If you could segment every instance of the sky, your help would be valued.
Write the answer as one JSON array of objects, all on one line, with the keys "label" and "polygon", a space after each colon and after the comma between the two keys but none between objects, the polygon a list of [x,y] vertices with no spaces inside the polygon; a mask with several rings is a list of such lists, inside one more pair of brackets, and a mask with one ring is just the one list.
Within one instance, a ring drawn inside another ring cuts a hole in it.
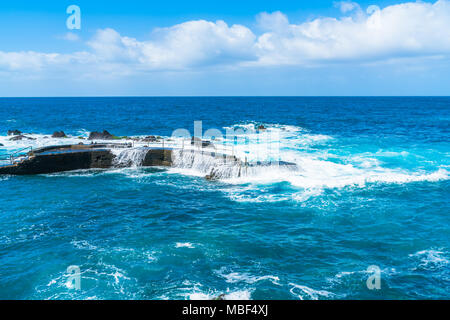
[{"label": "sky", "polygon": [[[353,2],[349,1],[238,0],[216,1],[91,1],[81,0],[29,1],[0,1],[0,97],[72,96],[355,96],[450,95],[450,0],[419,1],[415,2],[374,0]],[[73,4],[80,9],[80,16],[73,16],[74,10],[66,11]]]}]

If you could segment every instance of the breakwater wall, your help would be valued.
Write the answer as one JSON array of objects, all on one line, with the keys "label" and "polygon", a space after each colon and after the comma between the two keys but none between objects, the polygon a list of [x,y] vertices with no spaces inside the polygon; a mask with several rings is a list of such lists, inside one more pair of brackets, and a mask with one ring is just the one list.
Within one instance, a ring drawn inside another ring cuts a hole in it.
[{"label": "breakwater wall", "polygon": [[[84,169],[93,169],[97,168],[104,169],[116,167],[118,163],[114,160],[118,157],[113,150],[121,150],[126,153],[130,149],[128,145],[116,145],[102,144],[83,145],[71,145],[47,147],[36,149],[18,157],[12,158],[9,164],[0,166],[0,174],[13,175],[27,175],[52,173]],[[172,165],[172,149],[146,148],[142,148],[139,152],[143,153],[143,160],[140,166],[168,166]],[[125,163],[121,166],[131,166]]]}]

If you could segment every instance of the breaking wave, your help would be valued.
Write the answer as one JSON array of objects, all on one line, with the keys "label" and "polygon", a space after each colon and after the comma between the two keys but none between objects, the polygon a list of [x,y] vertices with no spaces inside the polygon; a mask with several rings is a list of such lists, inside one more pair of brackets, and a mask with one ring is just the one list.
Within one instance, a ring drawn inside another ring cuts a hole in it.
[{"label": "breaking wave", "polygon": [[122,168],[129,167],[140,167],[143,163],[148,150],[144,148],[138,148],[115,149],[111,149],[111,151],[115,156],[113,162],[114,167]]},{"label": "breaking wave", "polygon": [[[174,167],[169,172],[178,173],[201,177],[208,175],[228,184],[239,185],[249,184],[258,186],[286,182],[298,190],[286,197],[280,196],[276,197],[260,195],[256,198],[244,192],[231,192],[230,198],[237,201],[280,201],[289,200],[304,201],[315,195],[320,195],[324,189],[339,189],[347,187],[363,188],[370,184],[402,184],[414,182],[433,182],[450,179],[446,165],[429,166],[426,160],[414,167],[402,162],[413,153],[409,150],[392,151],[379,149],[373,152],[341,152],[340,140],[330,136],[311,133],[301,127],[276,125],[266,125],[267,135],[265,140],[256,138],[257,134],[253,129],[255,124],[245,124],[229,127],[246,133],[232,142],[226,139],[216,142],[231,151],[226,156],[222,153],[178,151],[174,151]],[[393,163],[385,163],[387,155]]]},{"label": "breaking wave", "polygon": [[409,255],[411,259],[412,258],[418,260],[417,268],[428,270],[433,270],[443,268],[447,266],[450,262],[447,256],[447,252],[442,249],[431,249],[427,250],[423,250]]},{"label": "breaking wave", "polygon": [[334,294],[330,292],[323,290],[317,290],[310,288],[306,286],[291,283],[288,285],[292,286],[290,290],[291,294],[297,297],[298,299],[303,300],[307,299],[312,300],[318,300],[321,298],[329,298]]}]

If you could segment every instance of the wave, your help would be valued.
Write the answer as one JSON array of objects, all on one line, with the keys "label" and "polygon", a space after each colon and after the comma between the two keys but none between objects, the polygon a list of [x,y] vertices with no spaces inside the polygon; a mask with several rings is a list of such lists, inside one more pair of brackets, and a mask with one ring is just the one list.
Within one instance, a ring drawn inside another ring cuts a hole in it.
[{"label": "wave", "polygon": [[218,298],[219,297],[224,300],[250,300],[251,298],[252,291],[250,290],[239,290],[233,291],[227,290],[226,293],[220,293],[219,291],[211,292],[206,292],[196,291],[187,294],[187,298],[190,300],[213,300]]},{"label": "wave", "polygon": [[[213,288],[206,289],[203,284],[198,282],[194,282],[189,280],[184,280],[181,286],[180,285],[177,289],[182,292],[175,294],[176,297],[180,297],[187,300],[215,300],[219,298],[223,300],[250,300],[252,293],[255,290],[251,288],[246,288],[232,289],[228,288],[224,290],[220,290]],[[164,295],[159,297],[159,299],[166,300],[175,298],[172,296]]]},{"label": "wave", "polygon": [[248,284],[253,284],[261,281],[265,281],[267,280],[271,282],[276,285],[281,285],[279,277],[271,275],[260,276],[256,276],[245,273],[232,272],[228,273],[226,272],[226,268],[221,268],[220,270],[216,271],[216,275],[217,274],[226,280],[226,282],[231,283],[244,282]]},{"label": "wave", "polygon": [[[232,145],[232,154],[241,161],[226,161],[221,157],[212,157],[208,154],[181,152],[175,152],[175,166],[179,172],[202,177],[213,169],[217,171],[218,178],[228,183],[242,184],[249,183],[270,183],[286,181],[297,187],[306,188],[339,188],[351,185],[358,185],[363,186],[368,183],[380,182],[385,183],[405,183],[417,181],[437,181],[449,178],[449,172],[442,167],[438,167],[432,172],[415,172],[400,168],[393,168],[383,167],[383,162],[376,157],[388,155],[392,157],[404,157],[410,151],[377,151],[373,153],[351,154],[344,155],[334,154],[329,151],[304,149],[302,145],[316,146],[323,143],[337,142],[335,138],[319,134],[313,134],[300,127],[276,125],[266,125],[268,134],[265,139],[252,138],[257,134],[253,129],[254,123],[233,125],[231,129],[243,128],[249,131],[248,135],[242,134],[248,140],[240,139],[233,141],[223,139],[220,143],[229,149]],[[248,166],[243,170],[245,159],[250,163],[270,163],[270,166]],[[280,144],[273,154],[270,147],[276,144]],[[295,164],[287,167],[285,163]],[[339,148],[339,144],[332,147]]]},{"label": "wave", "polygon": [[417,268],[428,270],[434,270],[446,267],[450,262],[447,256],[448,252],[443,249],[427,249],[429,250],[424,250],[408,255],[412,258],[420,260],[419,261],[416,268],[413,270],[419,269]]},{"label": "wave", "polygon": [[143,163],[148,150],[144,148],[140,147],[135,148],[119,149],[111,149],[111,151],[115,156],[113,162],[113,166],[117,168],[125,167],[129,168],[130,167],[140,167]]},{"label": "wave", "polygon": [[289,285],[293,287],[290,290],[291,294],[302,300],[306,299],[317,300],[322,297],[327,298],[328,298],[334,295],[333,293],[328,291],[322,290],[316,290],[303,285],[293,284],[295,283],[289,283]]},{"label": "wave", "polygon": [[196,247],[191,243],[188,242],[184,243],[178,242],[175,244],[175,248],[189,248],[191,249]]}]

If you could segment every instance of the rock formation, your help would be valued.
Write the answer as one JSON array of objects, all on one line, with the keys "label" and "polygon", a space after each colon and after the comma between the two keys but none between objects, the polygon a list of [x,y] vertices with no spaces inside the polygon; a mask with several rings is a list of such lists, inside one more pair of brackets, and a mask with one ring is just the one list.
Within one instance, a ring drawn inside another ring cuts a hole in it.
[{"label": "rock formation", "polygon": [[114,135],[110,134],[108,131],[104,130],[103,132],[97,132],[95,131],[90,133],[88,140],[112,140],[114,139]]},{"label": "rock formation", "polygon": [[62,138],[66,137],[66,133],[65,135],[64,131],[56,131],[52,134],[52,138]]},{"label": "rock formation", "polygon": [[17,130],[8,130],[7,133],[8,136],[15,135],[13,136],[21,135],[22,133],[21,131]]},{"label": "rock formation", "polygon": [[209,141],[203,140],[197,137],[192,137],[191,140],[191,145],[193,145],[197,143],[201,143],[202,148],[203,147],[207,147],[212,145],[213,144]]},{"label": "rock formation", "polygon": [[13,135],[15,136],[9,139],[11,141],[18,141],[23,139],[32,140],[37,140],[34,138],[29,137],[22,135]]}]

